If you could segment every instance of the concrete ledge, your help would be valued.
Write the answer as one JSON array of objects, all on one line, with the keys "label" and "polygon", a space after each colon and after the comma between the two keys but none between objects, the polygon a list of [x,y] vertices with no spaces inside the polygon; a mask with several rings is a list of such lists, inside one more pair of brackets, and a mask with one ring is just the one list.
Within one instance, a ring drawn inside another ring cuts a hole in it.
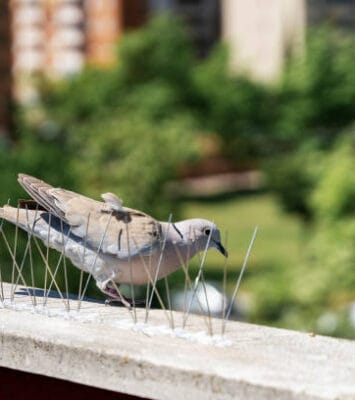
[{"label": "concrete ledge", "polygon": [[[202,317],[190,316],[187,328],[191,335],[174,334],[158,325],[167,325],[164,312],[152,309],[148,328],[140,323],[135,327],[127,310],[120,307],[108,307],[102,304],[84,301],[80,314],[63,312],[63,302],[59,299],[51,299],[46,312],[28,306],[28,296],[23,295],[14,305],[6,303],[0,311],[1,346],[0,357],[0,366],[59,378],[92,386],[154,399],[323,399],[355,399],[355,342],[348,341],[236,322],[228,323],[224,340],[217,341],[218,346],[193,341],[205,327]],[[137,310],[137,321],[144,321],[145,310]],[[221,324],[221,320],[212,320],[215,333]],[[176,323],[181,320],[181,314],[173,313]]]}]

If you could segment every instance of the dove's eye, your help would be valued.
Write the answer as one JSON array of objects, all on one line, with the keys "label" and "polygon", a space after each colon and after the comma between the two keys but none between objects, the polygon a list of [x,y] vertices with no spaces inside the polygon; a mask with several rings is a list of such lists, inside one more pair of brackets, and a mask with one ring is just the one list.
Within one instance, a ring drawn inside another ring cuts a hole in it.
[{"label": "dove's eye", "polygon": [[205,235],[209,236],[211,232],[212,231],[208,228],[205,228],[204,231]]}]

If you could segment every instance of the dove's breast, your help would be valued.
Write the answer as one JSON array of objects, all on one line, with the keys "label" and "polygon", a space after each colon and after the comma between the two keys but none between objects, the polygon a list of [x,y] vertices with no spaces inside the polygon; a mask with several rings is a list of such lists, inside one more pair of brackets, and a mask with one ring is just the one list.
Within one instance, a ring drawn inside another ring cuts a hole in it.
[{"label": "dove's breast", "polygon": [[181,267],[182,264],[187,264],[190,259],[195,255],[197,251],[183,244],[179,244],[167,242],[162,253],[162,249],[161,245],[154,250],[149,256],[144,256],[132,257],[130,261],[126,260],[121,260],[118,262],[110,257],[106,259],[106,265],[111,265],[110,269],[116,272],[113,279],[116,283],[128,284],[132,283],[136,285],[143,285],[153,281],[157,275],[157,280],[164,278],[174,272]]}]

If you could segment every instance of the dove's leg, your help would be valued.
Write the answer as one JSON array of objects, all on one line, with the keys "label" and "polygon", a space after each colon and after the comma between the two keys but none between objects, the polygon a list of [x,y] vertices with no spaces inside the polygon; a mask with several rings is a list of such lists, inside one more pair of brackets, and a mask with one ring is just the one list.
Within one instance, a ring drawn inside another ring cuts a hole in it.
[{"label": "dove's leg", "polygon": [[122,303],[125,307],[131,308],[131,304],[128,299],[127,299],[123,296],[118,288],[118,284],[114,285],[117,287],[114,287],[111,283],[111,281],[106,282],[108,281],[98,284],[98,286],[102,292],[109,296],[109,300],[108,298],[106,302],[109,303],[113,301],[118,301]]},{"label": "dove's leg", "polygon": [[113,288],[107,287],[103,292],[109,296],[105,303],[108,304],[109,304],[112,302],[119,302],[123,304],[125,306],[129,308],[131,308],[132,304],[131,299],[129,299],[122,295],[119,290],[117,290]]},{"label": "dove's leg", "polygon": [[110,297],[106,301],[107,303],[114,302],[120,302],[125,306],[129,308],[133,305],[142,303],[138,300],[133,300],[122,295],[118,288],[120,284],[115,284],[114,286],[111,280],[107,280],[103,282],[101,282],[97,281],[97,285],[100,290],[104,293]]}]

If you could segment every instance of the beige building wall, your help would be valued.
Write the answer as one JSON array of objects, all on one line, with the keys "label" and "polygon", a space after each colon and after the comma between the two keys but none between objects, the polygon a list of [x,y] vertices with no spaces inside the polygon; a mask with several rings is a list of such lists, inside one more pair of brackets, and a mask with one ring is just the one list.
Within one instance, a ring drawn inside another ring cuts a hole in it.
[{"label": "beige building wall", "polygon": [[84,4],[86,21],[86,57],[89,62],[100,65],[108,65],[115,61],[115,46],[118,37],[122,30],[122,26],[119,19],[120,7],[120,2],[116,0],[87,0]]},{"label": "beige building wall", "polygon": [[286,54],[290,51],[302,51],[306,20],[305,0],[222,0],[222,36],[229,46],[231,59],[231,68],[235,71],[246,73],[256,79],[267,82],[276,80],[279,76],[283,66]]}]

